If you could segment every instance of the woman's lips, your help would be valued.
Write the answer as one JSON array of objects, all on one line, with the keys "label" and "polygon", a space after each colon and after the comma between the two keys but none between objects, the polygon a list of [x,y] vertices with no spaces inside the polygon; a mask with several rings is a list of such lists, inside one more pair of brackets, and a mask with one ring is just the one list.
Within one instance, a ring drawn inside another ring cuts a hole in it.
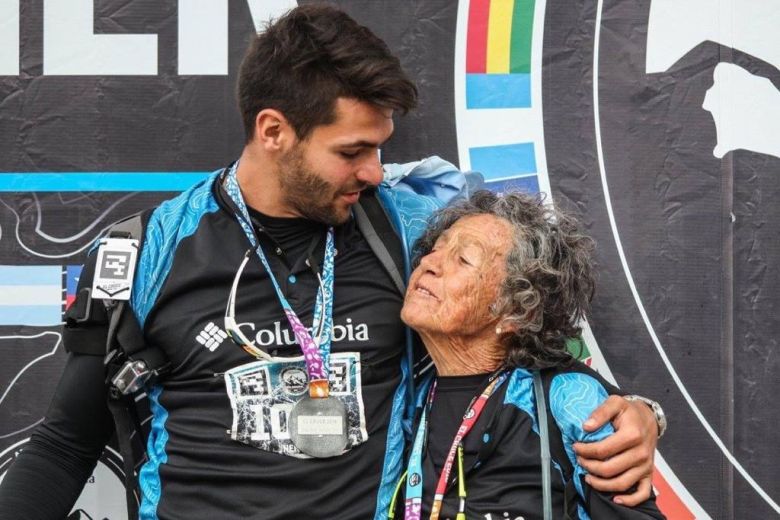
[{"label": "woman's lips", "polygon": [[415,293],[424,297],[433,299],[438,300],[438,298],[431,290],[426,287],[420,284],[416,284],[415,289]]}]

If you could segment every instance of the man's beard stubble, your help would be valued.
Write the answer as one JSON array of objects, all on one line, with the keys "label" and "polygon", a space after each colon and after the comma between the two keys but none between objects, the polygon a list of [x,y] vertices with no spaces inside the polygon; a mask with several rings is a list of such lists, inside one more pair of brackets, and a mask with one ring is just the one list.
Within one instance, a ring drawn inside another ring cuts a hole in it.
[{"label": "man's beard stubble", "polygon": [[300,147],[295,147],[284,155],[279,161],[280,181],[285,203],[294,208],[307,219],[333,226],[342,224],[349,218],[349,210],[341,216],[335,206],[335,189],[326,181],[311,170],[306,163],[303,152]]}]

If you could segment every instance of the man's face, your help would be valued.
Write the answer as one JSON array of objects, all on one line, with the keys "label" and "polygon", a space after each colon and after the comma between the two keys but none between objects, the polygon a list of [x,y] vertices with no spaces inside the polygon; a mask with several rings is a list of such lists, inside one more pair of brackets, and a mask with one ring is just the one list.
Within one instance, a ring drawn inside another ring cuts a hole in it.
[{"label": "man's face", "polygon": [[304,217],[331,225],[341,224],[348,219],[352,205],[356,203],[362,190],[380,183],[383,175],[378,153],[379,146],[389,138],[393,131],[392,110],[379,108],[363,102],[348,98],[338,98],[335,107],[335,121],[331,124],[317,126],[306,139],[297,141],[279,160],[280,183],[284,204]]}]

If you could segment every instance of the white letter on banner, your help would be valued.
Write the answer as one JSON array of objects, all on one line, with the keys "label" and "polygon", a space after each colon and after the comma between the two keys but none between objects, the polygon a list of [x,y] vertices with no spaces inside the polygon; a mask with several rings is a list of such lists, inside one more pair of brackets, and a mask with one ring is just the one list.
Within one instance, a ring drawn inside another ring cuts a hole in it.
[{"label": "white letter on banner", "polygon": [[258,32],[262,31],[265,23],[282,15],[287,11],[297,6],[297,0],[247,0],[255,29]]},{"label": "white letter on banner", "polygon": [[44,50],[43,69],[44,75],[157,75],[157,34],[94,34],[93,0],[44,0]]},{"label": "white letter on banner", "polygon": [[20,21],[19,14],[19,0],[0,0],[0,76],[19,76],[19,25]]},{"label": "white letter on banner", "polygon": [[228,75],[228,6],[226,0],[178,0],[178,71],[180,75]]}]

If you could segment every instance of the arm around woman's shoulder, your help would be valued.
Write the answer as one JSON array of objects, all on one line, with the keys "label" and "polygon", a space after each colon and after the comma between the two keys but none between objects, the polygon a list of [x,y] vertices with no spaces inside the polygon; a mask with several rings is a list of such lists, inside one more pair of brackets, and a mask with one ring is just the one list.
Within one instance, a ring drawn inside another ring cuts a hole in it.
[{"label": "arm around woman's shoulder", "polygon": [[612,499],[613,494],[600,492],[590,487],[585,479],[587,471],[578,464],[576,456],[572,447],[575,442],[592,442],[602,440],[615,432],[610,423],[593,432],[585,432],[582,425],[592,412],[608,398],[609,394],[599,381],[590,375],[579,372],[565,372],[555,375],[551,380],[549,390],[549,404],[550,410],[562,435],[563,445],[572,467],[575,487],[584,504],[584,508],[591,518],[640,519],[664,519],[664,515],[658,509],[653,495],[636,507],[629,507],[615,503]]}]

